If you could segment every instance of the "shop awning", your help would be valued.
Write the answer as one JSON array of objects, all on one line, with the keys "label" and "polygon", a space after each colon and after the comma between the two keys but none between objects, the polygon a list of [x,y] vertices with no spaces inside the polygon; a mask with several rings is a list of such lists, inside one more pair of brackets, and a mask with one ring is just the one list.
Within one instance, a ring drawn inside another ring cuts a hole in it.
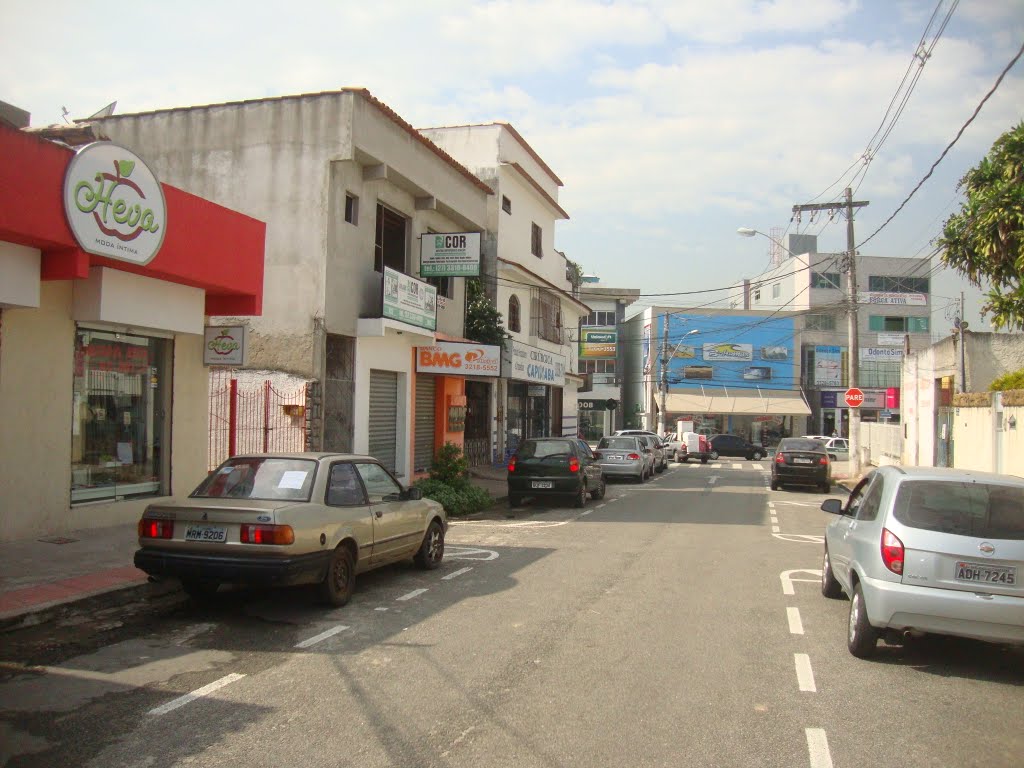
[{"label": "shop awning", "polygon": [[729,414],[745,415],[810,415],[811,411],[801,392],[792,390],[742,389],[733,389],[721,387],[705,387],[686,393],[670,392],[666,399],[666,408],[671,413]]}]

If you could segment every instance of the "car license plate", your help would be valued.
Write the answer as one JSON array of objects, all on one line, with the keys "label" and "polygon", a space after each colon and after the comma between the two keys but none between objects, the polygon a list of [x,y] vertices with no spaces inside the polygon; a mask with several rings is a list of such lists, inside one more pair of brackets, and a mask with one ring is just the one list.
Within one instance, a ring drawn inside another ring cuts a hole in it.
[{"label": "car license plate", "polygon": [[956,561],[956,579],[960,581],[1001,584],[1011,586],[1016,584],[1016,567],[993,566],[986,564],[963,561]]},{"label": "car license plate", "polygon": [[793,459],[793,463],[798,464],[806,464],[808,465],[812,463],[812,460],[807,458],[802,458],[796,457]]},{"label": "car license plate", "polygon": [[206,525],[191,525],[186,528],[185,541],[191,541],[214,542],[226,542],[226,528],[218,526]]},{"label": "car license plate", "polygon": [[535,489],[549,489],[553,487],[553,481],[532,481],[531,487]]}]

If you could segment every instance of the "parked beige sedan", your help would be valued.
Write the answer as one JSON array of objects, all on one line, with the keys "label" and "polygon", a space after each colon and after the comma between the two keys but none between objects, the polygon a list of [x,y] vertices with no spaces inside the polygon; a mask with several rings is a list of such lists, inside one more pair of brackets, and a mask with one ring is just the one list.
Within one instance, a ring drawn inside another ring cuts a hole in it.
[{"label": "parked beige sedan", "polygon": [[356,574],[411,557],[424,569],[438,568],[443,558],[447,514],[438,502],[423,498],[419,488],[405,489],[375,458],[359,455],[323,453],[240,456],[227,460],[186,499],[149,504],[138,525],[140,549],[134,555],[135,566],[153,576],[177,577],[190,595],[197,597],[213,594],[221,583],[275,586],[318,584],[324,600],[337,607],[346,604],[353,593]]}]

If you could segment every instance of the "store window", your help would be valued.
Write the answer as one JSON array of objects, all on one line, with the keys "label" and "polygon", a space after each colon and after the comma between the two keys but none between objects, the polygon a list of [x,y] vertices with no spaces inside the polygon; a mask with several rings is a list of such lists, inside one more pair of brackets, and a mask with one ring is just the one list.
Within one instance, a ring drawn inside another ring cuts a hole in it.
[{"label": "store window", "polygon": [[73,388],[71,503],[118,500],[122,498],[168,494],[171,366],[173,342],[168,339],[80,328],[76,331]]}]

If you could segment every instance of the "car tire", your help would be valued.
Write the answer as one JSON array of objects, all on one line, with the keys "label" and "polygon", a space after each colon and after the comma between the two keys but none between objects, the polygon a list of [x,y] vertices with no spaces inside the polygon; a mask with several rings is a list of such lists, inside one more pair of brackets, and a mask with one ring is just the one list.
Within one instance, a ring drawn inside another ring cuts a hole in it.
[{"label": "car tire", "polygon": [[771,490],[776,491],[774,490],[779,490],[780,486],[780,484],[775,479],[771,480],[770,485]]},{"label": "car tire", "polygon": [[605,478],[602,476],[600,480],[598,488],[591,492],[591,496],[594,500],[598,500],[603,499],[606,493],[606,487],[607,483]]},{"label": "car tire", "polygon": [[842,597],[842,588],[839,582],[835,578],[831,566],[830,558],[827,547],[824,550],[822,565],[821,594],[826,598],[835,599]]},{"label": "car tire", "polygon": [[438,520],[433,520],[428,527],[421,545],[414,558],[416,565],[425,570],[432,570],[440,567],[444,554],[444,528]]},{"label": "car tire", "polygon": [[588,493],[587,485],[585,480],[581,480],[579,488],[573,498],[573,506],[576,508],[581,508],[585,506]]},{"label": "car tire", "polygon": [[709,455],[710,460],[718,460],[719,458],[719,453],[716,451],[712,450]]},{"label": "car tire", "polygon": [[655,472],[659,473],[659,474],[663,472],[665,468],[664,464],[660,464],[655,467]]},{"label": "car tire", "polygon": [[760,461],[764,457],[764,453],[758,450],[754,450],[752,454],[752,460],[756,461]]},{"label": "car tire", "polygon": [[518,495],[510,494],[508,497],[508,503],[509,507],[518,507],[522,505],[522,497]]},{"label": "car tire", "polygon": [[822,484],[821,488],[824,494],[829,494],[831,493],[831,484],[827,482]]},{"label": "car tire", "polygon": [[848,648],[851,654],[858,658],[869,658],[875,652],[879,635],[879,631],[870,625],[860,583],[854,586],[851,598],[848,627]]},{"label": "car tire", "polygon": [[349,601],[354,591],[355,581],[355,561],[351,550],[341,543],[333,552],[324,578],[319,585],[320,597],[333,607],[342,607]]},{"label": "car tire", "polygon": [[206,602],[212,600],[218,592],[219,586],[219,582],[205,579],[189,579],[181,579],[181,585],[183,590],[189,597],[198,602]]},{"label": "car tire", "polygon": [[708,458],[706,457],[701,457],[701,463],[703,464],[707,464],[708,462]]}]

